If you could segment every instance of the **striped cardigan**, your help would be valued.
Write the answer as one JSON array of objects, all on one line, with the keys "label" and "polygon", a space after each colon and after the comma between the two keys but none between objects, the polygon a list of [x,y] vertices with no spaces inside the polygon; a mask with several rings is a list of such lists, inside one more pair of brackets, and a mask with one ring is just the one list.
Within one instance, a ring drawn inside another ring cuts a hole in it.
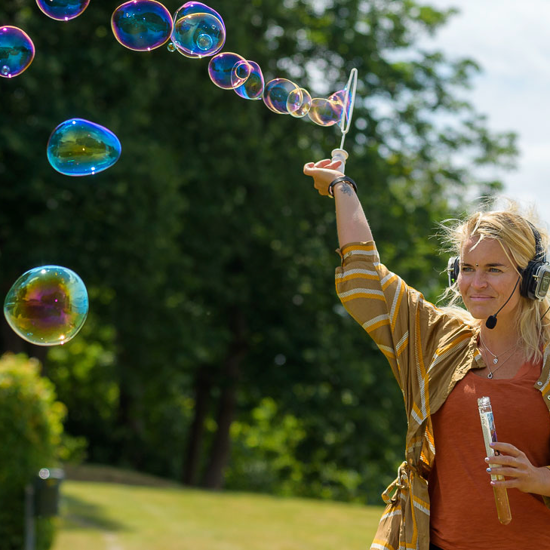
[{"label": "striped cardigan", "polygon": [[[370,550],[429,549],[430,521],[430,508],[427,479],[434,461],[435,453],[431,415],[439,409],[457,382],[463,378],[470,369],[484,368],[485,364],[477,347],[477,330],[444,312],[423,298],[422,294],[410,287],[399,277],[381,264],[374,242],[351,243],[339,250],[343,264],[336,269],[336,288],[338,296],[348,312],[368,333],[388,360],[402,392],[408,421],[405,460],[399,468],[397,477],[382,495],[386,507]],[[541,376],[536,385],[550,410],[550,347],[544,349],[544,361]],[[550,508],[550,498],[545,498],[546,505]]]}]

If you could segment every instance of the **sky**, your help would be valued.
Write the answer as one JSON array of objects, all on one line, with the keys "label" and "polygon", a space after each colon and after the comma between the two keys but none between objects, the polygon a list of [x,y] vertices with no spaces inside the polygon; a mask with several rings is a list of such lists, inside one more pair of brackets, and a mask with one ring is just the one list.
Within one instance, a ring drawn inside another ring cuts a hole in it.
[{"label": "sky", "polygon": [[527,204],[535,204],[542,221],[550,223],[550,0],[426,0],[425,3],[438,8],[456,7],[461,12],[451,18],[434,38],[423,42],[442,50],[450,57],[471,57],[481,65],[482,73],[473,80],[473,89],[465,96],[473,103],[477,111],[488,116],[488,127],[493,131],[515,131],[518,135],[518,143],[520,154],[515,171],[498,173],[505,184],[504,194]]}]

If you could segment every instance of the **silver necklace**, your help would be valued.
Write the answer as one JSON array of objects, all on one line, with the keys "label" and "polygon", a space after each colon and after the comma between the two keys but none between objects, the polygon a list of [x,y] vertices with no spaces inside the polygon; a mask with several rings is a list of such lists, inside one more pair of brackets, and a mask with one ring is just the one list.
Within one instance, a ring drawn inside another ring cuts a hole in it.
[{"label": "silver necklace", "polygon": [[508,358],[501,362],[501,364],[493,371],[491,371],[491,369],[488,363],[486,365],[490,372],[489,373],[487,376],[488,379],[492,379],[494,377],[494,373],[508,361],[513,355],[513,354],[508,357]]},{"label": "silver necklace", "polygon": [[480,336],[480,341],[486,350],[493,356],[493,361],[492,359],[493,364],[497,365],[499,361],[499,357],[501,357],[516,347],[516,344],[515,344],[507,350],[498,355],[498,356],[491,351],[483,340],[480,333],[479,338]]}]

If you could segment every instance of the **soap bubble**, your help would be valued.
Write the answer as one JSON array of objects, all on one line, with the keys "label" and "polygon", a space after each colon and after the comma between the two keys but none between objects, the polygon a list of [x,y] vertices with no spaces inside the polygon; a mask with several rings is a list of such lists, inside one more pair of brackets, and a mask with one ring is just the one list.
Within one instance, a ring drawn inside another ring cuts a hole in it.
[{"label": "soap bubble", "polygon": [[287,101],[287,111],[293,116],[299,118],[303,117],[308,114],[309,110],[310,110],[312,98],[309,92],[303,88],[296,88],[289,93]]},{"label": "soap bubble", "polygon": [[33,344],[43,346],[51,346],[67,342],[75,336],[83,325],[87,317],[89,306],[87,290],[81,278],[71,270],[60,266],[48,265],[29,270],[17,279],[6,296],[4,304],[4,315],[9,325],[20,337]]},{"label": "soap bubble", "polygon": [[70,176],[85,176],[98,173],[107,169],[117,162],[121,153],[121,146],[120,142],[114,133],[102,126],[86,120],[77,118],[68,120],[57,126],[50,136],[47,147],[47,156],[52,167],[62,174]]},{"label": "soap bubble", "polygon": [[11,78],[17,76],[23,72],[29,67],[33,60],[35,55],[35,48],[33,43],[29,36],[19,28],[11,26],[0,27],[0,75],[5,78]]},{"label": "soap bubble", "polygon": [[67,21],[75,18],[82,14],[85,11],[89,4],[90,0],[36,0],[38,6],[43,13],[54,20],[63,21]]},{"label": "soap bubble", "polygon": [[187,2],[174,13],[174,29],[172,37],[178,52],[189,58],[200,58],[214,55],[220,51],[225,43],[226,31],[225,25],[221,16],[217,11],[200,2]]},{"label": "soap bubble", "polygon": [[266,84],[263,97],[264,102],[269,109],[278,114],[290,114],[287,105],[289,96],[294,90],[298,89],[298,86],[289,80],[282,78],[278,78],[270,81]]},{"label": "soap bubble", "polygon": [[258,64],[253,61],[247,61],[251,68],[250,74],[245,83],[236,88],[235,91],[241,98],[252,100],[261,100],[265,86],[263,74]]},{"label": "soap bubble", "polygon": [[311,120],[317,124],[323,126],[331,126],[335,124],[339,124],[341,122],[343,114],[343,104],[339,101],[333,101],[329,99],[319,98],[314,98],[311,102],[311,106],[308,115]]},{"label": "soap bubble", "polygon": [[163,45],[169,40],[173,29],[172,16],[163,4],[154,0],[130,0],[117,8],[113,13],[111,20],[112,29],[115,37],[123,46],[136,51],[150,51]]},{"label": "soap bubble", "polygon": [[342,107],[342,111],[341,120],[338,124],[345,125],[349,119],[351,115],[351,110],[353,107],[353,103],[350,92],[347,88],[336,92],[329,96],[329,100],[336,103],[340,104]]},{"label": "soap bubble", "polygon": [[174,26],[171,38],[179,52],[189,57],[201,57],[212,56],[221,50],[225,42],[226,34],[225,27],[222,21],[213,15],[208,13],[191,13],[174,20]]},{"label": "soap bubble", "polygon": [[217,86],[223,89],[234,89],[244,84],[250,75],[252,67],[244,58],[237,54],[229,52],[225,52],[216,55],[210,59],[208,69],[209,75],[213,83]]}]

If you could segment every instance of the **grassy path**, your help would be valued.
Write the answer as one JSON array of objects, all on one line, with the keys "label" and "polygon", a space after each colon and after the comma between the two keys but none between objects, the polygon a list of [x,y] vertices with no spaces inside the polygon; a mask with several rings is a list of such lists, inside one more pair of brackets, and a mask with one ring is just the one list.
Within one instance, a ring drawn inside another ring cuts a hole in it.
[{"label": "grassy path", "polygon": [[347,504],[300,499],[283,499],[261,495],[233,493],[214,493],[174,487],[149,487],[97,482],[67,481],[62,484],[62,505],[59,534],[52,550],[366,550],[371,543],[382,509],[378,507],[362,507]]}]

